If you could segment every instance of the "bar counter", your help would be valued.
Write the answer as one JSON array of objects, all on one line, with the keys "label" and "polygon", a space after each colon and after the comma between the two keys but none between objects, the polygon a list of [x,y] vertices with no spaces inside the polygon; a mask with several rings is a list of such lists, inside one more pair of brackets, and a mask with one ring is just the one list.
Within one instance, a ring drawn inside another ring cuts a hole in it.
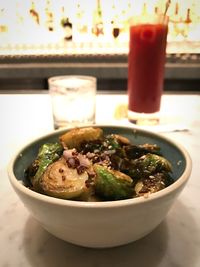
[{"label": "bar counter", "polygon": [[[142,239],[124,246],[108,249],[92,249],[80,247],[67,243],[53,236],[43,229],[36,220],[32,218],[10,185],[7,174],[7,166],[11,158],[20,147],[31,140],[54,130],[51,109],[51,103],[47,91],[38,91],[26,92],[28,91],[4,92],[0,93],[0,121],[1,125],[0,142],[1,151],[0,158],[0,267],[29,267],[38,266],[42,267],[65,266],[88,267],[92,266],[105,267],[131,266],[150,267],[200,267],[200,205],[199,199],[200,181],[199,177],[200,125],[200,94],[182,94],[172,93],[163,95],[160,115],[162,120],[159,125],[150,127],[138,126],[153,131],[158,132],[182,144],[187,150],[192,158],[193,166],[192,173],[188,183],[163,222],[152,232]],[[126,117],[127,95],[118,93],[98,92],[96,100],[96,123],[118,125],[130,125]]]},{"label": "bar counter", "polygon": [[[37,46],[20,45],[4,47],[0,41],[0,90],[15,89],[45,89],[47,85],[47,79],[52,76],[60,75],[75,74],[92,75],[98,78],[98,87],[102,90],[124,90],[126,85],[128,61],[127,57],[128,53],[128,43],[68,43],[63,46],[55,45]],[[199,91],[200,77],[200,42],[192,42],[186,41],[184,42],[168,42],[165,69],[165,89],[172,91],[187,91],[192,90]]]}]

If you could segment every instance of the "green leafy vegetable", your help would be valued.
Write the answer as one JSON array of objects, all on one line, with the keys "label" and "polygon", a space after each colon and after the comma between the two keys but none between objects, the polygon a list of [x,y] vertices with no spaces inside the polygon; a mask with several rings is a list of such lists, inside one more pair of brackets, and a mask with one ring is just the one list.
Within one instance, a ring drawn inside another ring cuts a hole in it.
[{"label": "green leafy vegetable", "polygon": [[134,195],[133,194],[133,186],[132,179],[128,176],[118,171],[112,170],[100,165],[95,164],[94,168],[96,173],[95,184],[95,191],[97,195],[106,200],[117,200],[129,198]]}]

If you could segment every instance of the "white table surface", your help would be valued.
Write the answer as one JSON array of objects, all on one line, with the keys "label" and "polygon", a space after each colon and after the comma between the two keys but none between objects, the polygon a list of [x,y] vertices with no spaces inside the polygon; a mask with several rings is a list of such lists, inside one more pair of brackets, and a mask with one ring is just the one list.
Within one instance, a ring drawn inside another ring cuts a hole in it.
[{"label": "white table surface", "polygon": [[[183,144],[192,158],[193,168],[190,180],[163,222],[150,234],[144,238],[128,245],[110,249],[92,249],[75,246],[58,239],[50,234],[40,226],[36,220],[32,218],[15,193],[9,182],[6,169],[9,161],[13,154],[25,143],[41,135],[53,130],[50,99],[47,93],[37,94],[0,94],[0,192],[0,267],[35,267],[73,266],[80,267],[89,266],[104,267],[132,266],[149,267],[200,267],[200,174],[199,161],[200,145],[200,95],[164,95],[162,99],[161,113],[164,123],[149,129],[163,134]],[[105,124],[110,123],[120,125],[128,124],[126,118],[116,118],[116,105],[127,103],[127,95],[99,95],[97,97],[97,111],[96,122]]]}]

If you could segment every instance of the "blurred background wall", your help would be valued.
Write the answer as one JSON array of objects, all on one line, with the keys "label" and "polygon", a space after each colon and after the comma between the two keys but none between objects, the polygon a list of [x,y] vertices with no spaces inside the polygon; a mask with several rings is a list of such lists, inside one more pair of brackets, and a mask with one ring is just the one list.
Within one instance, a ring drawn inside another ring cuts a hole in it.
[{"label": "blurred background wall", "polygon": [[[136,14],[163,13],[166,7],[167,1],[155,0],[113,0],[109,1],[103,0],[18,0],[8,1],[0,0],[0,90],[25,89],[47,89],[47,78],[55,75],[74,74],[93,75],[98,78],[98,90],[126,90],[128,45],[129,37],[129,28],[131,16]],[[164,90],[186,91],[200,91],[200,0],[172,0],[168,9],[169,21],[169,27]]]}]

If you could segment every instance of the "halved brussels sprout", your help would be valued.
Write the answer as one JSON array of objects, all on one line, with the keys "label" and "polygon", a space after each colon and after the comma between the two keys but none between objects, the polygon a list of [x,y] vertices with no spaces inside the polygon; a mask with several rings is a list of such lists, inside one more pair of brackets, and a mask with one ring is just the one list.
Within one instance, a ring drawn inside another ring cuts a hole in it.
[{"label": "halved brussels sprout", "polygon": [[69,199],[73,199],[79,197],[88,191],[88,189],[86,186],[86,182],[88,178],[88,175],[86,171],[85,171],[80,174],[78,174],[77,169],[68,167],[66,161],[62,156],[59,160],[49,165],[45,172],[40,181],[40,186],[43,192],[48,195],[59,198]]},{"label": "halved brussels sprout", "polygon": [[79,149],[80,146],[82,142],[84,142],[101,139],[103,136],[103,130],[99,128],[88,127],[86,128],[77,128],[73,129],[66,133],[61,136],[60,135],[60,140],[64,145],[65,146],[70,149],[73,148]]},{"label": "halved brussels sprout", "polygon": [[38,154],[36,158],[32,163],[27,169],[25,172],[25,174],[26,178],[29,182],[36,190],[39,189],[39,182],[41,177],[49,165],[58,159],[61,155],[63,151],[63,148],[61,144],[59,143],[45,143],[47,144],[43,144],[39,149]]},{"label": "halved brussels sprout", "polygon": [[172,171],[172,167],[170,162],[165,158],[161,156],[154,154],[152,154],[148,153],[140,158],[139,160],[141,164],[140,163],[142,171],[147,171],[151,173],[155,172],[159,172],[164,171],[170,172]]},{"label": "halved brussels sprout", "polygon": [[117,200],[129,198],[133,196],[133,186],[132,179],[127,175],[118,171],[109,169],[107,167],[96,164],[95,163],[94,168],[96,175],[94,183],[94,189],[96,194],[103,199],[108,200]]}]

